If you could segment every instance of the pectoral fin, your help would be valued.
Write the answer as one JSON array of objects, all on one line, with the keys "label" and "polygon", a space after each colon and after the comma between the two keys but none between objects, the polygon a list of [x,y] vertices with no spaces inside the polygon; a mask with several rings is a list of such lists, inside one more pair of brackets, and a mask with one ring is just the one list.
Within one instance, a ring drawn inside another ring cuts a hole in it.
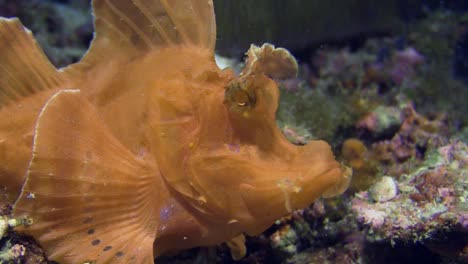
[{"label": "pectoral fin", "polygon": [[33,224],[23,230],[33,235],[42,245],[50,259],[63,263],[153,263],[153,245],[156,227],[154,205],[157,189],[156,176],[151,173],[155,170],[137,158],[117,141],[97,116],[92,105],[76,90],[62,90],[51,97],[44,107],[38,119],[35,131],[33,154],[26,180],[19,199],[14,206],[15,217],[26,217],[32,220]]}]

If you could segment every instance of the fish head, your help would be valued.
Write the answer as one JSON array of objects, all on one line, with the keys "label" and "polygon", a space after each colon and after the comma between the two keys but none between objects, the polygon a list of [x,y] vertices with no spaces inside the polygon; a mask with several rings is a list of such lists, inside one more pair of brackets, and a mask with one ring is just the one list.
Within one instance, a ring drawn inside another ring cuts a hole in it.
[{"label": "fish head", "polygon": [[205,110],[212,119],[202,122],[210,129],[200,128],[200,138],[187,161],[190,184],[196,194],[189,199],[191,206],[203,220],[208,222],[216,220],[216,225],[254,235],[260,233],[270,226],[274,221],[296,209],[306,207],[320,196],[332,196],[342,193],[348,186],[350,175],[335,159],[329,145],[323,141],[312,141],[304,146],[294,145],[288,141],[276,123],[276,113],[280,94],[277,83],[264,71],[246,71],[238,77],[231,80],[225,87],[223,97],[213,96],[211,101],[206,103],[210,106],[211,111]]}]

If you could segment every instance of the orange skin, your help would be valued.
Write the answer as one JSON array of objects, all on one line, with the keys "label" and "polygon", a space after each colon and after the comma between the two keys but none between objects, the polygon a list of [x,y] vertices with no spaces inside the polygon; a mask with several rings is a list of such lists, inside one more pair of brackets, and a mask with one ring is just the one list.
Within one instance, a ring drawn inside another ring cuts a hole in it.
[{"label": "orange skin", "polygon": [[[0,117],[12,117],[0,127],[0,178],[4,192],[4,203],[14,203],[14,217],[32,220],[32,224],[22,230],[32,235],[41,243],[50,259],[65,263],[92,261],[99,263],[152,263],[154,256],[187,248],[214,245],[230,240],[243,233],[254,235],[260,234],[277,219],[295,209],[305,207],[318,197],[340,194],[347,186],[349,177],[335,160],[328,144],[322,141],[313,141],[305,146],[295,146],[288,142],[276,125],[275,114],[278,105],[279,91],[275,82],[267,76],[269,66],[257,67],[252,57],[242,76],[237,77],[229,70],[220,70],[214,62],[213,49],[214,43],[212,3],[205,0],[157,1],[145,0],[128,2],[116,0],[95,0],[97,36],[90,50],[80,63],[58,72],[44,66],[39,71],[50,86],[0,108]],[[153,31],[139,32],[137,26],[147,8],[151,10],[163,9],[178,27],[167,27],[168,33],[152,38]],[[188,16],[178,22],[177,10],[187,12],[182,6],[189,2],[208,19],[199,23],[200,29],[195,37],[183,31]],[[141,48],[149,43],[163,39],[170,43],[181,40],[171,38],[170,30],[180,30],[179,35],[199,44],[169,45],[148,49]],[[136,7],[141,11],[123,17],[119,11]],[[131,29],[136,33],[125,42],[119,42]],[[19,67],[22,76],[32,69]],[[108,28],[123,27],[117,34]],[[30,57],[38,56],[32,47]],[[118,49],[112,45],[119,43]]]}]

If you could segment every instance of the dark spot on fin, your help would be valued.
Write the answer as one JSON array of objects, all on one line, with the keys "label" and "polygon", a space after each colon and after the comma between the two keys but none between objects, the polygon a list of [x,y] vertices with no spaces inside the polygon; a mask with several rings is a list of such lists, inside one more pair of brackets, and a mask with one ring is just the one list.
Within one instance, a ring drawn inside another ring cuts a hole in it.
[{"label": "dark spot on fin", "polygon": [[107,246],[103,248],[103,251],[108,251],[112,249],[112,246]]}]

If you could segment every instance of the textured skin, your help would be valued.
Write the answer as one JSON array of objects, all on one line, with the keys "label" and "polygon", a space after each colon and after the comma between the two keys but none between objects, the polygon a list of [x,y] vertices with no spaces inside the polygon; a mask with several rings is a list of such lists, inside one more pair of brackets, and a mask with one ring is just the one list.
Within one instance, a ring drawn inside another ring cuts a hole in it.
[{"label": "textured skin", "polygon": [[[322,141],[313,141],[305,146],[295,146],[289,143],[276,126],[275,117],[279,94],[276,84],[268,75],[278,76],[289,75],[297,65],[286,51],[271,46],[253,47],[249,54],[248,65],[239,78],[230,71],[222,71],[215,65],[213,53],[215,30],[212,2],[204,0],[94,0],[96,35],[89,51],[80,62],[60,71],[51,68],[29,34],[14,20],[1,20],[0,34],[16,34],[17,38],[2,38],[0,44],[16,47],[20,39],[24,49],[31,50],[27,57],[17,50],[7,51],[0,59],[18,56],[18,60],[5,59],[0,73],[7,74],[9,68],[14,69],[13,78],[0,88],[4,97],[0,114],[10,115],[10,121],[2,120],[0,134],[4,153],[19,153],[5,157],[0,163],[2,182],[10,203],[20,194],[14,205],[14,216],[32,221],[31,225],[22,229],[36,238],[44,248],[49,258],[64,263],[79,263],[89,261],[100,263],[152,263],[154,256],[196,246],[214,245],[236,238],[232,245],[239,244],[238,234],[256,235],[263,231],[277,219],[297,208],[305,207],[319,196],[339,194],[347,187],[349,179],[335,160],[328,144]],[[37,86],[31,85],[31,91],[18,98],[10,95],[27,86],[23,79],[30,74],[40,76]],[[26,138],[23,148],[16,143]],[[26,110],[16,111],[26,104]]]}]

